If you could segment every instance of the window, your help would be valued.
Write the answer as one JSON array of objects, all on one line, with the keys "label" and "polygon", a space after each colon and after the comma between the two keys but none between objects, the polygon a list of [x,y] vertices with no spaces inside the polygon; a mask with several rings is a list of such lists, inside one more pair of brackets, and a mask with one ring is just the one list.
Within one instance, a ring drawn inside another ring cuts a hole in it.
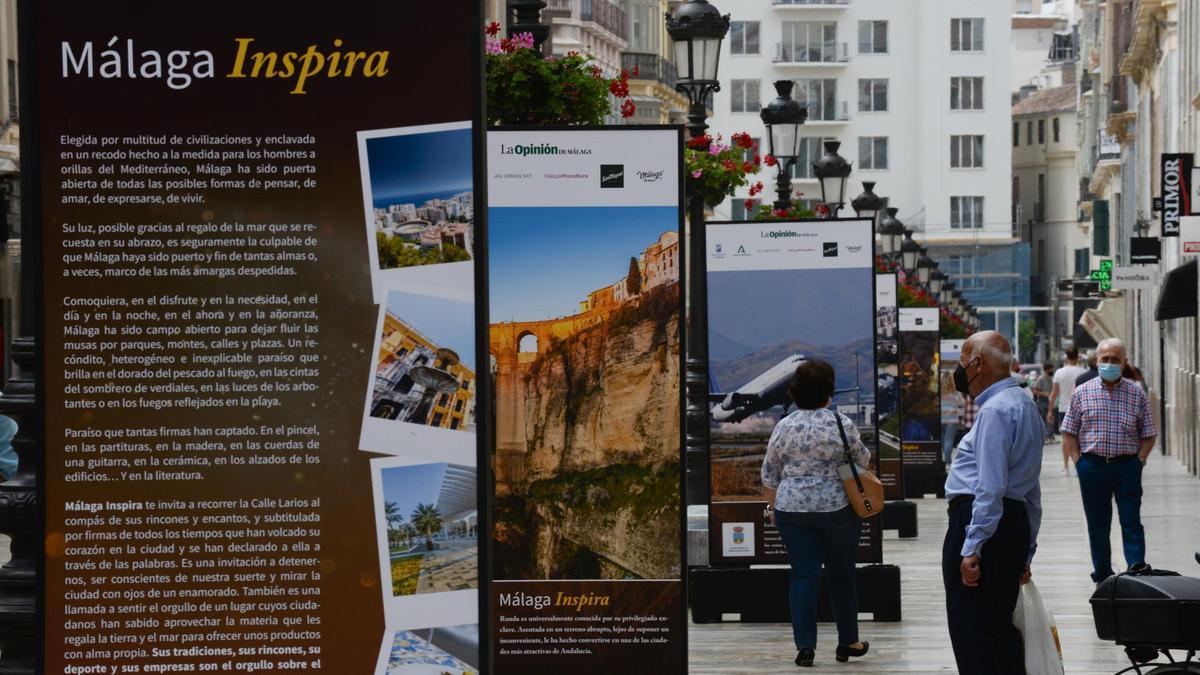
[{"label": "window", "polygon": [[1031,120],[1026,123],[1026,145],[1033,145],[1033,136],[1034,122]]},{"label": "window", "polygon": [[[731,216],[733,220],[747,220],[751,219],[752,215],[758,208],[761,203],[762,199],[742,199],[734,197],[732,200],[732,212]],[[750,209],[746,208],[746,202],[750,202]]]},{"label": "window", "polygon": [[887,39],[887,21],[875,20],[873,21],[859,21],[859,45],[858,50],[860,54],[879,54],[888,52]]},{"label": "window", "polygon": [[658,3],[651,0],[636,0],[627,7],[630,20],[629,50],[635,52],[657,54],[659,47],[662,18],[661,11]]},{"label": "window", "polygon": [[1019,177],[1014,175],[1012,178],[1012,185],[1011,200],[1010,200],[1012,207],[1011,219],[1014,224],[1020,221],[1019,215],[1020,205],[1020,184]]},{"label": "window", "polygon": [[1074,249],[1074,276],[1077,278],[1085,278],[1089,276],[1090,270],[1090,248],[1082,248]]},{"label": "window", "polygon": [[888,79],[858,79],[858,92],[859,96],[858,107],[859,112],[883,112],[888,110]]},{"label": "window", "polygon": [[1038,145],[1045,145],[1045,121],[1046,120],[1042,119],[1037,120],[1038,140]]},{"label": "window", "polygon": [[984,196],[951,196],[950,201],[950,215],[951,227],[955,229],[978,229],[983,227],[983,206]]},{"label": "window", "polygon": [[1053,141],[1056,143],[1060,142],[1060,118],[1056,117],[1052,119],[1052,127]]},{"label": "window", "polygon": [[978,77],[951,77],[950,106],[951,110],[983,110],[983,77]]},{"label": "window", "polygon": [[866,170],[882,170],[888,168],[888,137],[858,137],[859,157],[858,168]]},{"label": "window", "polygon": [[8,78],[7,89],[9,108],[9,118],[16,121],[19,117],[18,92],[18,78],[17,65],[16,61],[11,59],[7,61],[7,72]]},{"label": "window", "polygon": [[984,135],[955,135],[950,137],[950,168],[983,168]]},{"label": "window", "polygon": [[984,47],[983,28],[984,19],[980,18],[956,18],[951,20],[951,51],[960,52],[973,52],[983,51]]},{"label": "window", "polygon": [[1013,122],[1012,127],[1012,144],[1014,148],[1019,147],[1020,127],[1019,122]]},{"label": "window", "polygon": [[780,62],[833,62],[839,60],[837,45],[837,24],[833,22],[786,22],[782,22],[782,38],[776,60]]},{"label": "window", "polygon": [[793,180],[814,178],[812,171],[812,166],[823,154],[823,145],[825,141],[836,140],[835,138],[825,138],[803,137],[800,142],[800,148],[797,160],[791,167],[791,176]]},{"label": "window", "polygon": [[835,79],[803,79],[797,80],[793,97],[797,100],[806,100],[808,105],[808,121],[828,121],[840,119],[838,113],[836,101],[837,88]]},{"label": "window", "polygon": [[455,412],[462,412],[464,403],[463,399],[457,399],[454,408]]},{"label": "window", "polygon": [[461,420],[458,418],[452,418],[450,424],[450,429],[454,430],[459,428],[460,422]]},{"label": "window", "polygon": [[444,414],[440,412],[434,414],[433,418],[430,424],[435,427],[440,427],[443,419],[444,418]]},{"label": "window", "polygon": [[756,21],[735,21],[730,24],[729,38],[731,54],[759,54],[759,31],[760,23]]},{"label": "window", "polygon": [[731,112],[752,112],[757,113],[761,111],[760,100],[760,80],[734,79],[731,83]]}]

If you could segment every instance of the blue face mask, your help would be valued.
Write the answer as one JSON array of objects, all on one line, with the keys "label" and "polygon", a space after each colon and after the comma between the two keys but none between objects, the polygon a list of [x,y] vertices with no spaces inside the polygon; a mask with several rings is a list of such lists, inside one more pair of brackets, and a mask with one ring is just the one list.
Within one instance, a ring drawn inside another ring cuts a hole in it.
[{"label": "blue face mask", "polygon": [[1102,363],[1098,365],[1098,372],[1100,377],[1106,382],[1114,382],[1121,378],[1122,367],[1117,364]]}]

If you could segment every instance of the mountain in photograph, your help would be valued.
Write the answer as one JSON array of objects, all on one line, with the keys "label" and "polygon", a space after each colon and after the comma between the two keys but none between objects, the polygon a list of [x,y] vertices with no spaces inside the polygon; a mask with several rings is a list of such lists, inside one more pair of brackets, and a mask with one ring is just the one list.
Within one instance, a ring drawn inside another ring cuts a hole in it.
[{"label": "mountain in photograph", "polygon": [[[861,385],[860,399],[864,401],[872,400],[874,396],[873,380],[874,376],[873,337],[867,337],[839,346],[816,345],[795,340],[779,342],[752,353],[735,358],[721,360],[714,358],[710,360],[710,368],[716,384],[722,392],[733,391],[785,358],[797,353],[827,361],[833,366],[837,375],[836,388],[843,389]],[[858,366],[859,375],[857,383],[855,377],[855,356],[858,352]]]}]

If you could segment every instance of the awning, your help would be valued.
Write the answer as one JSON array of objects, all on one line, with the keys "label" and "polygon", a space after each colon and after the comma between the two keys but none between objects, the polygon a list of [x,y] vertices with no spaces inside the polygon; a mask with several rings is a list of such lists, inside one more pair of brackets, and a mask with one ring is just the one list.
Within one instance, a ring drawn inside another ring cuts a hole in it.
[{"label": "awning", "polygon": [[1155,319],[1160,321],[1171,319],[1197,317],[1198,276],[1197,271],[1197,260],[1193,259],[1189,262],[1179,266],[1167,273],[1162,283],[1155,313]]},{"label": "awning", "polygon": [[1110,338],[1124,339],[1125,335],[1126,305],[1123,295],[1103,300],[1096,309],[1088,309],[1084,311],[1079,321],[1079,325],[1098,343]]}]

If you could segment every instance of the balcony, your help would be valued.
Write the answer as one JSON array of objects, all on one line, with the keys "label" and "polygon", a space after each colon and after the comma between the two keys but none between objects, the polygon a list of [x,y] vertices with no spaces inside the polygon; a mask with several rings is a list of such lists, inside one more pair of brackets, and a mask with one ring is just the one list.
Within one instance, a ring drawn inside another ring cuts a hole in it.
[{"label": "balcony", "polygon": [[541,15],[543,23],[550,24],[553,18],[557,18],[570,19],[572,15],[572,0],[547,0],[547,7],[543,9]]},{"label": "balcony", "polygon": [[811,46],[795,45],[784,43],[776,43],[776,49],[773,62],[777,65],[826,66],[838,66],[847,64],[850,60],[847,42],[840,43],[826,43],[822,45]]},{"label": "balcony", "polygon": [[580,20],[586,22],[593,22],[617,36],[622,40],[626,39],[626,25],[627,21],[626,14],[619,6],[607,0],[580,0]]},{"label": "balcony", "polygon": [[772,0],[772,4],[778,8],[784,8],[788,9],[795,8],[830,9],[846,9],[850,4],[850,0]]},{"label": "balcony", "polygon": [[1126,76],[1117,73],[1111,80],[1109,86],[1109,114],[1112,115],[1129,112],[1129,94]]},{"label": "balcony", "polygon": [[[631,78],[639,80],[651,80],[659,82],[665,85],[669,88],[674,89],[677,78],[676,66],[670,61],[656,54],[632,53],[623,53],[622,58],[622,68],[631,74]],[[634,77],[635,67],[638,74]]]},{"label": "balcony", "polygon": [[826,102],[822,104],[809,104],[808,109],[808,115],[805,126],[847,123],[850,119],[849,103],[845,101],[840,102]]}]

